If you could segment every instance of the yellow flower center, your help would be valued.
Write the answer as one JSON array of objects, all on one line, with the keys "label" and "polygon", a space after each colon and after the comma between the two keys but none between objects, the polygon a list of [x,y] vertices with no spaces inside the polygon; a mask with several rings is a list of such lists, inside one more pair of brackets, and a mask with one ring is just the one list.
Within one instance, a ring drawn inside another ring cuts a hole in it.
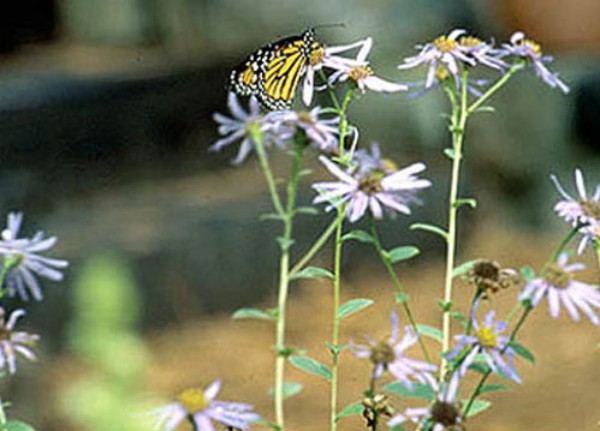
[{"label": "yellow flower center", "polygon": [[179,402],[189,414],[193,414],[199,411],[203,410],[208,406],[208,402],[205,397],[203,389],[197,388],[188,388],[179,393],[176,398]]},{"label": "yellow flower center", "polygon": [[524,39],[518,43],[518,45],[530,47],[528,48],[537,56],[542,56],[542,52],[541,45],[538,43],[530,39]]},{"label": "yellow flower center", "polygon": [[313,120],[310,115],[310,112],[306,111],[300,111],[298,114],[298,118],[300,122],[307,124],[312,124],[314,123]]},{"label": "yellow flower center", "polygon": [[461,45],[467,47],[474,47],[478,46],[483,43],[481,40],[475,37],[471,36],[464,36],[460,38],[459,43]]},{"label": "yellow flower center", "polygon": [[443,81],[449,78],[449,73],[446,68],[442,66],[438,66],[435,75],[438,81]]},{"label": "yellow flower center", "polygon": [[353,80],[357,82],[365,79],[372,75],[373,75],[373,70],[368,66],[360,66],[353,68],[348,74],[348,76]]},{"label": "yellow flower center", "polygon": [[497,348],[497,336],[494,332],[494,327],[481,327],[476,333],[480,345],[485,348]]},{"label": "yellow flower center", "polygon": [[564,271],[559,265],[555,264],[548,268],[545,272],[544,277],[547,282],[554,286],[558,288],[563,289],[567,288],[573,278],[571,273]]},{"label": "yellow flower center", "polygon": [[325,51],[322,45],[317,44],[316,46],[311,49],[309,56],[309,62],[311,66],[314,66],[322,63],[325,55]]},{"label": "yellow flower center", "polygon": [[386,172],[393,172],[398,170],[397,164],[393,161],[389,159],[384,159],[382,160],[383,166],[383,170]]},{"label": "yellow flower center", "polygon": [[375,170],[370,173],[359,180],[359,189],[365,193],[369,195],[380,193],[384,190],[381,184],[381,180],[386,173],[380,170]]},{"label": "yellow flower center", "polygon": [[456,47],[456,41],[449,39],[445,36],[440,36],[433,41],[433,46],[443,53],[447,53],[453,51]]},{"label": "yellow flower center", "polygon": [[375,364],[382,364],[386,366],[390,363],[394,361],[396,357],[393,347],[386,342],[380,341],[372,348],[371,353],[370,360]]},{"label": "yellow flower center", "polygon": [[586,200],[579,202],[583,212],[586,216],[600,221],[600,202],[591,200]]}]

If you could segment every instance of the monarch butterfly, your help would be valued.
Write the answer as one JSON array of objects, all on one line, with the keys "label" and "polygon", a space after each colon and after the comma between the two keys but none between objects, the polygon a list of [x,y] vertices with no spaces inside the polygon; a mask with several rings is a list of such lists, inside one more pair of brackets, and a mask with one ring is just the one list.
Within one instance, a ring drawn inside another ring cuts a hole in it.
[{"label": "monarch butterfly", "polygon": [[230,84],[236,93],[243,96],[255,95],[264,107],[271,110],[280,110],[289,108],[301,78],[306,72],[308,64],[318,62],[324,51],[324,46],[315,39],[314,29],[310,28],[300,34],[279,40],[263,47],[254,52],[243,62],[230,73]]}]

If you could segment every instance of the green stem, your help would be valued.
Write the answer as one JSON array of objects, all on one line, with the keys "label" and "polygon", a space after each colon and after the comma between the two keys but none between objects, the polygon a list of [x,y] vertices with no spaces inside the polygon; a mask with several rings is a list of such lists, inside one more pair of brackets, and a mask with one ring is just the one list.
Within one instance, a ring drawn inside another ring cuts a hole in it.
[{"label": "green stem", "polygon": [[520,65],[513,65],[505,74],[468,108],[467,115],[471,114],[479,108],[493,95],[518,71],[522,68]]},{"label": "green stem", "polygon": [[261,168],[263,172],[274,208],[278,215],[282,217],[285,215],[285,211],[281,202],[281,200],[277,191],[276,183],[271,169],[262,139],[262,132],[256,128],[252,128],[250,133],[254,142],[256,151]]},{"label": "green stem", "polygon": [[289,273],[289,277],[292,278],[306,266],[307,264],[314,256],[323,246],[336,229],[338,223],[337,219],[334,219],[327,228],[322,233],[309,250],[292,268]]},{"label": "green stem", "polygon": [[[393,283],[394,288],[398,294],[402,295],[404,299],[401,304],[412,328],[415,332],[417,334],[420,334],[418,330],[415,318],[408,303],[407,295],[393,266],[381,244],[377,231],[373,217],[370,215],[370,222],[371,234],[374,241],[374,245],[378,254],[388,273]],[[419,335],[418,340],[420,347],[427,362],[432,362],[425,344],[421,336]]]},{"label": "green stem", "polygon": [[597,240],[596,238],[595,245],[596,252],[598,264],[599,271],[600,269],[600,238],[598,238]]},{"label": "green stem", "polygon": [[341,264],[343,223],[346,211],[345,205],[338,208],[338,213],[336,223],[334,254],[334,269],[333,292],[333,324],[331,344],[331,350],[332,356],[330,406],[331,411],[330,416],[330,427],[331,431],[335,431],[337,427],[337,393],[338,371],[339,345],[340,317],[339,318],[340,298]]},{"label": "green stem", "polygon": [[552,253],[549,258],[545,263],[539,273],[542,274],[546,271],[548,267],[556,262],[559,256],[567,246],[577,234],[581,228],[585,226],[585,224],[578,224],[570,230],[561,243],[558,244],[558,245]]},{"label": "green stem", "polygon": [[[451,183],[448,202],[449,202],[448,234],[447,239],[446,270],[444,288],[444,303],[448,305],[452,303],[452,275],[456,257],[457,215],[458,207],[457,203],[460,172],[462,157],[462,151],[464,132],[468,115],[466,107],[467,101],[467,85],[468,71],[463,71],[461,88],[460,103],[459,107],[455,98],[451,98],[452,108],[452,119],[451,128],[453,139],[453,149]],[[442,352],[447,352],[450,346],[451,328],[451,324],[450,307],[447,307],[443,313],[442,331],[443,335]],[[442,355],[440,371],[440,381],[444,380],[448,365],[446,358]]]},{"label": "green stem", "polygon": [[[274,399],[275,421],[277,426],[280,431],[284,430],[284,411],[283,406],[284,396],[283,392],[284,382],[285,364],[288,354],[285,344],[286,308],[289,285],[289,269],[290,251],[292,239],[292,230],[299,176],[302,162],[302,152],[304,147],[304,143],[296,141],[295,144],[295,151],[291,177],[287,187],[287,199],[285,212],[283,217],[284,227],[284,231],[280,241],[281,251],[278,296],[278,308],[276,326],[276,337],[275,348],[276,352],[275,371]],[[276,206],[276,200],[272,202]]]}]

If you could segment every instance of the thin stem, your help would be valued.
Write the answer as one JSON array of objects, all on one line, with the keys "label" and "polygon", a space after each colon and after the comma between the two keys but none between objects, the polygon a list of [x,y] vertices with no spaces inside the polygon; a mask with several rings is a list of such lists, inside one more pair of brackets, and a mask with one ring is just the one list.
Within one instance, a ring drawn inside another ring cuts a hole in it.
[{"label": "thin stem", "polygon": [[[466,107],[467,99],[467,84],[468,72],[463,70],[460,100],[460,108],[458,105],[456,99],[451,99],[453,113],[452,118],[451,129],[453,137],[453,149],[451,183],[448,202],[449,206],[448,231],[447,242],[446,267],[444,290],[444,303],[448,306],[443,313],[443,318],[442,329],[443,335],[442,352],[447,352],[450,346],[451,326],[450,305],[452,301],[452,288],[453,272],[456,255],[457,215],[458,207],[457,202],[460,171],[462,156],[462,151],[464,132],[468,115]],[[441,364],[440,381],[444,380],[448,365],[446,358],[442,355]]]},{"label": "thin stem", "polygon": [[[402,295],[404,298],[401,304],[412,328],[417,335],[419,333],[415,319],[408,302],[405,291],[394,268],[381,244],[377,231],[373,217],[371,215],[370,219],[371,235],[374,241],[374,245],[380,258],[392,280],[394,288],[398,294]],[[419,335],[418,340],[420,347],[427,362],[432,362],[425,344],[421,336]]]},{"label": "thin stem", "polygon": [[309,250],[292,268],[289,273],[289,277],[292,278],[306,266],[307,264],[323,246],[336,229],[338,223],[337,219],[334,219],[327,228],[322,233]]},{"label": "thin stem", "polygon": [[[289,284],[289,267],[290,251],[292,239],[292,233],[293,221],[299,176],[302,162],[302,151],[305,144],[297,141],[295,144],[295,151],[291,177],[287,187],[287,198],[286,207],[283,219],[284,225],[284,231],[280,241],[281,250],[279,281],[278,298],[278,308],[276,326],[276,340],[275,345],[276,353],[275,370],[274,405],[276,425],[280,431],[284,429],[283,389],[284,383],[285,364],[288,354],[285,344],[286,308]],[[276,206],[275,199],[272,203]]]},{"label": "thin stem", "polygon": [[542,274],[546,271],[549,266],[556,262],[556,261],[565,248],[577,234],[581,228],[585,226],[585,224],[578,224],[570,230],[561,243],[558,244],[558,245],[552,253],[549,258],[545,263],[539,273]]},{"label": "thin stem", "polygon": [[600,238],[595,241],[595,247],[597,258],[599,271],[600,269]]},{"label": "thin stem", "polygon": [[273,205],[278,215],[283,217],[286,214],[277,191],[276,183],[268,160],[262,139],[262,132],[258,129],[252,129],[251,133],[255,146],[255,148],[267,185]]},{"label": "thin stem", "polygon": [[480,107],[493,95],[518,71],[523,67],[520,65],[513,65],[505,74],[468,108],[467,115],[471,114],[477,110]]},{"label": "thin stem", "polygon": [[337,393],[338,371],[339,345],[340,317],[339,318],[340,298],[341,264],[343,223],[345,215],[346,209],[345,205],[338,207],[338,213],[336,223],[334,253],[334,269],[333,292],[333,325],[331,343],[331,350],[332,356],[330,406],[331,411],[330,416],[330,427],[331,431],[335,431],[337,427]]}]

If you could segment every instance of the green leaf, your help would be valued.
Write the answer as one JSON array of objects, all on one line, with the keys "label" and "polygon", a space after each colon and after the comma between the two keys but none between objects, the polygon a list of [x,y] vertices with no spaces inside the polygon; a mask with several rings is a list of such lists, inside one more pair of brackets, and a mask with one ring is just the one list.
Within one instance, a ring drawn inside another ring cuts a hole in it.
[{"label": "green leaf", "polygon": [[405,431],[405,428],[400,424],[399,424],[390,428],[390,431]]},{"label": "green leaf", "polygon": [[296,214],[319,215],[319,211],[316,208],[308,206],[302,206],[304,207],[299,207],[294,210]]},{"label": "green leaf", "polygon": [[400,246],[402,247],[397,247],[387,252],[386,254],[391,263],[395,263],[401,261],[409,259],[419,254],[420,250],[416,247],[412,246]]},{"label": "green leaf", "polygon": [[252,319],[267,320],[272,321],[276,319],[273,315],[261,310],[253,308],[242,308],[235,311],[232,316],[233,319]]},{"label": "green leaf", "polygon": [[336,421],[337,421],[342,418],[345,417],[353,415],[359,415],[363,413],[364,407],[362,403],[363,402],[357,402],[349,404],[345,407],[338,413],[336,417]]},{"label": "green leaf", "polygon": [[[303,169],[298,172],[298,176],[301,177],[308,176],[312,174],[314,172],[310,169]],[[323,110],[319,111],[322,112],[322,111]]]},{"label": "green leaf", "polygon": [[410,298],[408,294],[404,293],[398,293],[396,296],[396,303],[401,304],[406,303],[408,302]]},{"label": "green leaf", "polygon": [[481,387],[476,395],[480,395],[491,392],[502,391],[503,391],[511,389],[507,386],[500,384],[488,384],[481,386]]},{"label": "green leaf", "polygon": [[330,381],[332,376],[331,371],[324,365],[313,359],[309,357],[303,356],[291,356],[289,360],[291,364],[300,369],[309,373],[314,374],[318,376],[323,377]]},{"label": "green leaf", "polygon": [[421,324],[417,324],[419,325],[416,325],[418,333],[431,338],[440,342],[440,343],[443,342],[443,336],[442,331],[441,331],[437,328],[426,325]]},{"label": "green leaf", "polygon": [[450,316],[459,322],[465,329],[468,325],[468,320],[466,316],[460,312],[455,311],[451,311],[453,312],[450,312]]},{"label": "green leaf", "polygon": [[276,240],[283,252],[284,251],[289,250],[294,243],[295,241],[292,239],[286,239],[282,237],[277,237],[277,239]]},{"label": "green leaf", "polygon": [[339,111],[336,109],[332,107],[326,107],[319,110],[319,112],[323,114],[339,114]]},{"label": "green leaf", "polygon": [[342,240],[344,241],[351,240],[356,240],[360,242],[367,243],[374,243],[375,241],[373,237],[368,233],[366,231],[360,230],[354,230],[342,236]]},{"label": "green leaf", "polygon": [[450,301],[447,302],[442,300],[438,300],[437,304],[443,312],[448,312],[451,310],[452,306],[452,302]]},{"label": "green leaf", "polygon": [[[294,396],[298,394],[302,391],[303,386],[299,383],[293,382],[284,382],[283,385],[283,398],[286,399]],[[271,388],[269,392],[271,396],[274,396],[274,388]]]},{"label": "green leaf", "polygon": [[455,152],[453,148],[447,148],[443,150],[443,152],[449,159],[453,160],[454,158]]},{"label": "green leaf", "polygon": [[477,207],[477,203],[476,199],[472,198],[460,198],[455,201],[454,206],[456,208],[466,205],[470,206],[471,208],[475,208]]},{"label": "green leaf", "polygon": [[479,373],[484,375],[491,372],[491,370],[487,364],[479,362],[480,363],[477,362],[470,364],[469,369],[471,369]]},{"label": "green leaf", "polygon": [[350,346],[347,344],[334,345],[334,344],[327,342],[325,342],[326,347],[329,349],[332,354],[338,354],[344,350],[348,349]]},{"label": "green leaf", "polygon": [[350,300],[344,304],[339,308],[338,316],[340,320],[365,308],[368,307],[375,302],[371,299],[359,298]]},{"label": "green leaf", "polygon": [[536,276],[535,271],[529,266],[524,266],[520,268],[520,273],[524,280],[528,282],[529,281],[533,280]]},{"label": "green leaf", "polygon": [[531,363],[535,363],[535,356],[524,346],[523,345],[513,341],[508,344],[508,346],[512,348],[515,352],[515,353]]},{"label": "green leaf", "polygon": [[273,220],[282,220],[285,218],[284,217],[276,213],[268,213],[260,216],[259,219],[260,221]]},{"label": "green leaf", "polygon": [[385,391],[390,392],[403,397],[411,398],[415,398],[429,400],[434,400],[436,397],[435,393],[429,385],[418,383],[414,383],[409,387],[405,385],[400,382],[396,381],[385,385],[382,389]]},{"label": "green leaf", "polygon": [[452,273],[452,277],[462,276],[472,269],[479,261],[480,260],[474,259],[476,260],[471,260],[464,263],[453,269]]},{"label": "green leaf", "polygon": [[415,223],[410,226],[411,231],[412,230],[421,230],[436,234],[440,236],[446,241],[448,240],[448,233],[442,228],[431,224],[419,223]]},{"label": "green leaf", "polygon": [[495,113],[496,111],[494,107],[490,106],[480,106],[472,113]]},{"label": "green leaf", "polygon": [[329,271],[323,268],[311,266],[309,266],[296,273],[290,280],[305,279],[316,278],[321,277],[333,279],[334,278],[333,274]]},{"label": "green leaf", "polygon": [[2,430],[5,431],[35,431],[35,429],[31,426],[21,421],[18,421],[13,420],[6,422],[3,426]]},{"label": "green leaf", "polygon": [[[468,412],[466,416],[471,417],[476,415],[484,411],[489,408],[492,404],[490,401],[476,399],[472,403]],[[467,402],[468,404],[468,400],[464,400],[465,406]]]}]

